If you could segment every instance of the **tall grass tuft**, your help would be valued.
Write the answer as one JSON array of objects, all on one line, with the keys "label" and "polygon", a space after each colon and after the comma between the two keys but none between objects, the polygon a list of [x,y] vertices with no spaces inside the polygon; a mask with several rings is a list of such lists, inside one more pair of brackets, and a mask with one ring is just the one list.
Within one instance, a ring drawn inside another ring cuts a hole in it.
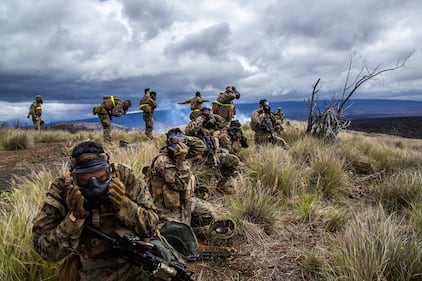
[{"label": "tall grass tuft", "polygon": [[409,219],[409,224],[414,227],[414,228],[422,237],[422,202],[415,202],[408,206],[410,207],[404,210],[406,214]]},{"label": "tall grass tuft", "polygon": [[347,170],[345,168],[345,162],[343,158],[337,155],[336,155],[334,151],[324,151],[318,150],[315,154],[310,161],[310,188],[320,192],[327,198],[331,198],[343,193],[349,188],[351,184]]},{"label": "tall grass tuft", "polygon": [[228,206],[231,212],[232,217],[238,225],[237,231],[249,241],[253,241],[260,237],[264,237],[261,232],[254,227],[254,225],[259,226],[259,228],[263,230],[265,234],[271,234],[279,214],[281,206],[281,200],[273,196],[271,191],[260,183],[258,182],[254,188],[250,183],[246,183],[246,186],[240,192],[229,199]]},{"label": "tall grass tuft", "polygon": [[0,131],[1,134],[0,139],[1,148],[4,150],[18,150],[30,148],[33,143],[33,142],[28,133],[28,131],[17,129],[16,130],[7,128],[1,128]]},{"label": "tall grass tuft", "polygon": [[410,231],[405,222],[393,215],[387,217],[383,209],[380,207],[375,210],[371,210],[366,214],[354,215],[351,223],[347,227],[343,235],[338,235],[329,248],[329,264],[324,274],[325,280],[403,280],[411,281],[421,280],[422,276],[422,241],[418,235],[414,232]]},{"label": "tall grass tuft", "polygon": [[[262,185],[273,189],[273,192],[281,195],[288,196],[295,194],[301,185],[304,179],[304,175],[301,174],[300,169],[297,164],[294,163],[287,151],[280,147],[269,145],[258,148],[257,153],[251,154],[244,160],[249,168],[250,176],[253,179],[258,179]],[[257,181],[255,181],[256,185]]]},{"label": "tall grass tuft", "polygon": [[403,170],[392,175],[388,176],[381,181],[373,186],[373,193],[376,201],[382,204],[387,211],[391,212],[399,211],[409,207],[413,202],[422,203],[422,172],[418,170],[416,171]]},{"label": "tall grass tuft", "polygon": [[319,207],[318,207],[321,197],[320,193],[312,192],[301,192],[295,200],[295,207],[297,210],[303,222],[308,223],[316,219]]},{"label": "tall grass tuft", "polygon": [[0,280],[5,281],[28,280],[58,280],[58,270],[57,265],[45,262],[41,258],[34,250],[31,238],[32,236],[32,222],[40,207],[45,196],[45,192],[52,181],[54,176],[50,170],[42,169],[37,172],[33,171],[31,174],[24,178],[20,178],[12,182],[12,187],[14,191],[1,199],[0,217],[2,224],[0,231],[1,242],[0,247]]}]

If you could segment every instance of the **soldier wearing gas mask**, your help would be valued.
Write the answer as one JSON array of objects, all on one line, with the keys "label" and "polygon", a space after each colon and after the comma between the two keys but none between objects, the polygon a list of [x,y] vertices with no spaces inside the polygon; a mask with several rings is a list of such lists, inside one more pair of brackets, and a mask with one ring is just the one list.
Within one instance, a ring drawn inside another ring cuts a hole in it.
[{"label": "soldier wearing gas mask", "polygon": [[128,233],[137,235],[144,239],[148,239],[156,233],[158,222],[158,216],[150,194],[137,178],[131,168],[121,164],[109,163],[109,158],[100,145],[94,142],[88,141],[78,144],[73,150],[71,156],[71,168],[65,175],[58,178],[51,184],[41,209],[34,221],[33,232],[33,243],[36,251],[46,260],[52,262],[61,262],[61,280],[142,280],[143,270],[141,266],[131,264],[125,259],[121,258],[118,251],[112,247],[108,241],[100,239],[91,233],[84,231],[84,225],[90,225],[111,236]]},{"label": "soldier wearing gas mask", "polygon": [[232,154],[231,140],[228,134],[224,118],[211,112],[209,108],[203,108],[201,111],[201,115],[187,124],[186,129],[186,134],[190,136],[194,136],[201,139],[206,145],[207,149],[203,155],[202,161],[213,170],[212,174],[212,178],[207,181],[212,183],[221,192],[230,194],[238,191],[243,180],[239,172],[240,160],[236,155]]},{"label": "soldier wearing gas mask", "polygon": [[234,223],[232,220],[221,218],[216,211],[214,206],[208,202],[196,197],[195,192],[196,187],[195,178],[191,171],[190,165],[187,160],[201,155],[206,151],[205,144],[198,138],[190,136],[186,136],[179,128],[168,130],[166,144],[152,162],[150,166],[144,167],[143,172],[158,211],[161,224],[172,221],[177,221],[192,226],[196,234],[210,235],[219,238],[228,238],[233,235]]},{"label": "soldier wearing gas mask", "polygon": [[286,149],[290,148],[286,141],[278,135],[278,133],[275,129],[276,123],[276,119],[273,115],[270,105],[265,98],[259,101],[259,108],[252,113],[250,123],[250,128],[255,132],[254,139],[256,145],[262,145],[270,143],[281,146]]}]

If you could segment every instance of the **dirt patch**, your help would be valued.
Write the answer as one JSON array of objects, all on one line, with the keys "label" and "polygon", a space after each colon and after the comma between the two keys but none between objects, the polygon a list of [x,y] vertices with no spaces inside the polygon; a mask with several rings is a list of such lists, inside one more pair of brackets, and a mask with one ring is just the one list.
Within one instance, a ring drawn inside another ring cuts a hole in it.
[{"label": "dirt patch", "polygon": [[60,164],[68,159],[71,144],[64,142],[60,142],[56,143],[40,143],[26,149],[16,150],[0,150],[0,192],[9,191],[11,187],[11,181],[14,176],[24,176],[28,174],[33,170],[41,169],[42,167],[51,168]]}]

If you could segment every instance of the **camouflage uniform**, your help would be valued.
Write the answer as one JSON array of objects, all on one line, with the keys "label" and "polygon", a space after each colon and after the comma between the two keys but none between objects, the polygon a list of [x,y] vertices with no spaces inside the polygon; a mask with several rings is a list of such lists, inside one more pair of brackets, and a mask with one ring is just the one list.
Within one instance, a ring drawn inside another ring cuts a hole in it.
[{"label": "camouflage uniform", "polygon": [[282,131],[284,130],[283,125],[284,119],[285,121],[285,116],[284,111],[283,113],[280,106],[277,111],[271,113],[272,115],[271,117],[274,121],[274,129],[277,134],[281,135]]},{"label": "camouflage uniform", "polygon": [[190,107],[191,111],[190,116],[190,120],[193,120],[200,115],[200,111],[202,108],[202,104],[205,102],[209,102],[209,100],[203,99],[202,98],[199,93],[199,96],[198,93],[200,92],[197,92],[195,97],[192,98],[178,103],[179,104],[186,104],[190,103]]},{"label": "camouflage uniform", "polygon": [[112,141],[111,133],[112,127],[111,123],[112,117],[119,117],[127,113],[127,108],[125,108],[125,102],[119,99],[114,96],[103,96],[103,104],[93,107],[93,114],[98,116],[103,128],[103,136],[104,142],[109,143]]},{"label": "camouflage uniform", "polygon": [[149,92],[149,88],[148,90],[146,90],[144,95],[140,101],[139,103],[140,105],[140,109],[143,113],[143,119],[145,123],[145,133],[147,137],[152,138],[152,133],[154,125],[154,112],[157,105],[155,92]]},{"label": "camouflage uniform", "polygon": [[274,129],[274,118],[272,118],[271,113],[269,114],[264,112],[263,108],[259,108],[252,113],[251,117],[250,126],[253,131],[255,131],[254,140],[256,145],[260,145],[270,143],[282,146],[285,148],[289,147],[285,140],[278,135]]},{"label": "camouflage uniform", "polygon": [[232,120],[230,124],[230,126],[227,131],[230,138],[231,142],[229,150],[230,153],[239,156],[239,155],[241,148],[247,148],[249,147],[247,139],[244,135],[241,126],[240,122],[237,120]]},{"label": "camouflage uniform", "polygon": [[[33,243],[36,251],[47,261],[56,262],[65,259],[61,271],[65,280],[143,280],[143,272],[142,267],[130,264],[124,259],[116,255],[108,241],[103,240],[83,231],[72,219],[66,203],[66,193],[74,184],[70,174],[57,178],[51,185],[48,191],[47,196],[40,212],[34,219],[33,234]],[[156,231],[158,220],[155,207],[151,199],[149,191],[140,185],[140,182],[129,167],[119,164],[111,164],[113,177],[117,177],[126,187],[126,200],[117,213],[111,206],[102,205],[97,209],[92,209],[85,223],[90,224],[110,235],[117,230],[122,230],[132,232],[145,239],[153,236]],[[66,272],[74,272],[78,276],[66,276]],[[69,270],[76,267],[74,271]]]},{"label": "camouflage uniform", "polygon": [[212,104],[212,111],[214,114],[222,116],[225,120],[226,124],[228,124],[234,116],[236,114],[236,110],[235,106],[233,102],[234,99],[238,99],[240,98],[240,94],[236,89],[236,88],[232,86],[227,86],[226,89],[224,93],[220,93],[217,98]]},{"label": "camouflage uniform", "polygon": [[42,105],[43,101],[41,96],[36,96],[35,101],[30,105],[27,117],[28,119],[31,115],[32,119],[34,128],[35,129],[39,131],[41,126],[43,122],[41,118],[42,112]]},{"label": "camouflage uniform", "polygon": [[[218,235],[213,231],[213,227],[217,227],[221,223],[227,223],[226,220],[220,220],[215,210],[214,206],[207,202],[194,196],[195,186],[195,178],[192,173],[188,161],[175,160],[169,153],[168,147],[163,147],[156,158],[152,162],[151,166],[145,167],[143,171],[146,177],[146,181],[158,210],[160,220],[160,224],[172,221],[182,222],[188,225],[192,225],[196,234],[205,235],[205,231],[208,235]],[[187,144],[189,151],[186,158],[192,158],[203,153],[206,149],[205,145],[200,139],[193,137],[187,137]],[[224,238],[231,236],[233,229],[231,229]],[[229,223],[235,224],[230,221]]]},{"label": "camouflage uniform", "polygon": [[[207,146],[207,150],[204,155],[206,164],[213,168],[214,173],[213,174],[214,178],[210,180],[212,182],[216,181],[217,188],[226,193],[233,193],[237,192],[239,187],[238,178],[239,177],[238,168],[240,165],[240,161],[237,156],[228,152],[231,150],[233,151],[224,118],[218,115],[214,115],[210,114],[211,119],[203,114],[194,120],[193,120],[188,123],[185,129],[187,135],[197,137],[203,140]],[[203,112],[209,109],[203,108]],[[213,122],[208,122],[214,118],[215,118]]]}]

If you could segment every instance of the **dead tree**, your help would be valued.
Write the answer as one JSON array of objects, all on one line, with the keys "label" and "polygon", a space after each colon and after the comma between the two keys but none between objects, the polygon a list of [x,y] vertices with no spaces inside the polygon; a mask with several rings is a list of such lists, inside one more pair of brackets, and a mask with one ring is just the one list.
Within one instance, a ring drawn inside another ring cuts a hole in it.
[{"label": "dead tree", "polygon": [[395,66],[385,68],[381,68],[381,64],[379,64],[374,68],[370,70],[365,61],[359,71],[351,83],[352,67],[354,60],[354,56],[351,55],[349,63],[348,72],[342,92],[342,98],[339,100],[332,99],[331,103],[322,111],[320,110],[318,102],[318,95],[319,91],[317,87],[320,81],[320,77],[313,87],[311,98],[309,100],[305,100],[305,103],[309,109],[307,132],[326,141],[333,142],[337,140],[338,133],[343,129],[347,128],[350,124],[350,120],[345,120],[344,115],[345,105],[356,91],[366,82],[386,72],[396,70],[405,66],[407,61],[413,53],[412,52],[402,60],[398,61]]}]

